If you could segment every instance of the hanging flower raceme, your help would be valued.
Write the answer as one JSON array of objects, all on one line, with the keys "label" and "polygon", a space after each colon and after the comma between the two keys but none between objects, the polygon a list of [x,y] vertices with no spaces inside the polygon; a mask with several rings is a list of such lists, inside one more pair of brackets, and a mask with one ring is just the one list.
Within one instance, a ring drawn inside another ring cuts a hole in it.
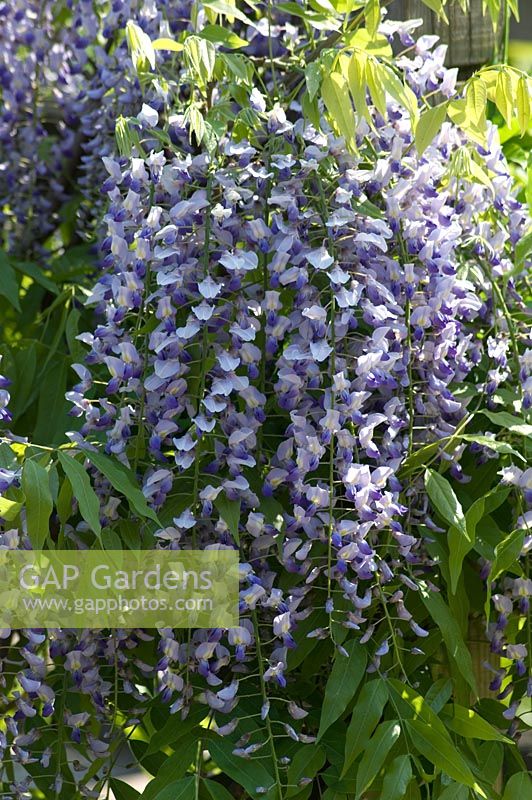
[{"label": "hanging flower raceme", "polygon": [[[415,148],[409,114],[389,98],[386,120],[373,106],[357,123],[355,153],[322,122],[321,132],[278,103],[268,110],[264,96],[254,88],[250,100],[260,126],[252,142],[228,134],[204,150],[191,144],[190,118],[164,106],[178,101],[156,88],[141,107],[138,84],[124,76],[125,46],[88,48],[98,26],[87,3],[74,14],[82,61],[94,57],[104,78],[91,99],[104,103],[83,116],[85,97],[76,94],[89,187],[95,156],[102,155],[103,234],[99,242],[100,274],[85,303],[94,311],[95,327],[79,336],[88,356],[73,367],[79,380],[67,396],[79,427],[69,435],[75,451],[83,453],[99,501],[100,525],[163,550],[238,548],[240,559],[239,626],[229,629],[92,632],[54,631],[48,645],[40,631],[26,631],[17,675],[16,706],[6,738],[23,764],[29,719],[49,716],[56,703],[55,683],[46,680],[43,651],[94,714],[64,707],[64,723],[74,746],[83,741],[94,759],[107,754],[116,711],[113,680],[127,697],[127,722],[140,717],[154,697],[183,718],[200,705],[221,737],[237,731],[241,686],[252,687],[255,715],[290,741],[314,741],[315,725],[294,672],[300,649],[315,639],[343,658],[354,642],[362,648],[370,673],[402,666],[401,650],[414,657],[422,655],[428,624],[417,595],[438,568],[429,533],[438,531],[412,458],[424,447],[462,483],[470,478],[461,463],[470,452],[483,464],[491,453],[489,436],[471,444],[458,438],[480,390],[495,404],[499,389],[517,375],[505,310],[495,300],[494,278],[512,282],[514,248],[526,225],[525,213],[515,198],[494,126],[477,155],[489,169],[489,179],[454,167],[466,159],[466,139],[447,121],[421,157]],[[427,91],[453,94],[456,75],[443,67],[444,51],[428,36],[396,62],[419,101]],[[499,616],[494,623],[493,648],[511,661],[510,673],[522,680],[529,653],[524,643],[504,639],[510,613],[527,614],[531,582],[522,577],[506,583],[492,599]],[[125,499],[89,459],[97,448],[128,467],[163,524],[155,528],[139,523],[132,535]],[[127,157],[116,156],[107,130],[114,115],[136,103],[134,120],[153,149]],[[165,14],[172,31],[180,28],[171,3],[160,16],[150,5],[140,13],[146,29],[160,32]],[[87,522],[61,524],[61,535],[70,546],[91,547]],[[248,759],[265,744],[262,728],[253,736],[244,731],[233,753]],[[27,529],[11,530],[6,522],[2,547],[31,547]],[[503,480],[522,489],[525,504],[530,504],[529,472],[505,472]],[[527,351],[518,358],[525,407],[531,370]],[[17,487],[17,471],[2,470],[0,494]],[[411,46],[409,29],[401,27],[398,34]],[[530,512],[524,510],[517,523],[525,528]],[[499,691],[504,676],[497,672],[493,687]],[[507,716],[516,715],[517,692]]]}]

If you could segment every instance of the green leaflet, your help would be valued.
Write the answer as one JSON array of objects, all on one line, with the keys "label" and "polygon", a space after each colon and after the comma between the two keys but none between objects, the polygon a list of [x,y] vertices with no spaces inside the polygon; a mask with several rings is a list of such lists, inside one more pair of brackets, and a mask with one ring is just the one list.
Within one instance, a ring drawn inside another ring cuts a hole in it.
[{"label": "green leaflet", "polygon": [[345,741],[345,750],[344,767],[342,771],[342,777],[346,773],[352,763],[362,751],[380,719],[385,706],[388,700],[388,692],[385,682],[380,678],[367,682],[362,688],[356,704],[353,710]]},{"label": "green leaflet", "polygon": [[528,772],[520,772],[511,776],[507,782],[503,796],[503,800],[532,800],[532,779]]},{"label": "green leaflet", "polygon": [[509,72],[505,69],[500,69],[497,74],[495,93],[495,101],[498,109],[507,123],[510,127],[513,114],[513,101],[512,80]]},{"label": "green leaflet", "polygon": [[380,724],[366,746],[357,773],[357,788],[356,795],[357,799],[361,797],[363,792],[369,787],[380,771],[386,759],[389,752],[401,734],[401,727],[398,720],[391,720]]},{"label": "green leaflet", "polygon": [[66,453],[59,451],[58,455],[59,461],[72,487],[74,495],[78,503],[80,514],[90,527],[93,532],[99,537],[101,536],[101,527],[99,517],[100,504],[97,496],[92,487],[89,475],[81,464],[73,458],[66,455]]},{"label": "green leaflet", "polygon": [[501,542],[495,547],[495,556],[488,581],[494,581],[499,575],[512,567],[518,561],[523,545],[525,530],[516,530],[511,533]]},{"label": "green leaflet", "polygon": [[227,525],[230,532],[238,546],[240,543],[239,530],[240,512],[241,500],[229,500],[224,493],[220,493],[214,501],[215,506],[219,512],[221,517]]},{"label": "green leaflet", "polygon": [[479,775],[489,783],[494,784],[501,769],[505,750],[500,742],[488,741],[478,747],[479,759]]},{"label": "green leaflet", "polygon": [[395,758],[387,769],[385,774],[381,796],[381,800],[403,800],[412,776],[412,769],[410,759],[408,755],[402,755]]},{"label": "green leaflet", "polygon": [[26,499],[26,513],[28,534],[33,547],[37,550],[42,548],[49,534],[49,520],[53,507],[53,502],[50,490],[48,473],[46,469],[33,460],[29,459],[24,462],[21,485]]},{"label": "green leaflet", "polygon": [[471,787],[475,786],[475,779],[469,767],[445,730],[445,736],[438,730],[422,721],[423,720],[406,720],[406,726],[412,742],[418,751],[433,764],[458,782]]},{"label": "green leaflet", "polygon": [[155,50],[161,50],[177,52],[181,52],[184,48],[183,44],[169,38],[162,37],[152,41],[152,45]]},{"label": "green leaflet", "polygon": [[207,9],[211,9],[222,16],[234,18],[249,25],[253,25],[252,20],[237,8],[229,3],[226,3],[221,0],[207,0],[203,4]]},{"label": "green leaflet", "polygon": [[356,150],[355,133],[356,123],[346,80],[343,76],[336,72],[332,72],[325,75],[322,84],[322,96],[333,123],[337,128],[340,134],[345,138],[346,146],[351,150]]},{"label": "green leaflet", "polygon": [[519,559],[523,546],[525,534],[525,530],[516,530],[512,532],[496,545],[494,556],[487,582],[487,593],[484,609],[487,622],[489,623],[491,608],[491,584],[500,574],[512,568],[514,572],[520,573]]},{"label": "green leaflet", "polygon": [[212,800],[234,800],[234,796],[226,789],[224,785],[214,780],[202,778],[202,785],[204,786]]},{"label": "green leaflet", "polygon": [[448,536],[449,556],[449,568],[452,594],[456,593],[458,581],[462,570],[463,559],[475,545],[477,525],[483,518],[501,505],[507,497],[510,491],[510,487],[497,487],[485,496],[477,499],[470,507],[465,514],[466,526],[466,535],[456,528],[451,526]]},{"label": "green leaflet", "polygon": [[193,780],[188,778],[183,779],[186,771],[193,762],[197,752],[197,741],[195,737],[189,737],[172,756],[166,757],[156,775],[147,785],[142,794],[143,800],[174,800],[178,797],[185,797],[188,795],[173,794],[169,792],[171,788],[176,787],[183,792],[185,786],[184,781]]},{"label": "green leaflet", "polygon": [[0,251],[0,266],[2,277],[0,284],[0,295],[4,296],[13,307],[20,313],[21,309],[19,299],[19,285],[14,270],[5,253]]},{"label": "green leaflet", "polygon": [[320,65],[315,61],[307,65],[305,72],[306,85],[310,101],[313,101],[320,87],[322,78],[321,69]]},{"label": "green leaflet", "polygon": [[442,715],[447,727],[457,734],[466,738],[474,738],[486,741],[499,741],[511,745],[513,744],[512,740],[508,739],[473,710],[457,704],[451,704],[445,707]]},{"label": "green leaflet", "polygon": [[147,518],[152,520],[158,524],[160,523],[154,511],[149,507],[145,498],[142,492],[136,484],[135,479],[131,471],[127,469],[124,465],[114,459],[99,452],[87,451],[86,456],[96,468],[110,481],[114,488],[122,494],[127,500],[132,509],[141,517]]},{"label": "green leaflet", "polygon": [[430,615],[441,631],[449,657],[476,696],[477,688],[470,653],[463,640],[459,625],[440,594],[429,590],[423,583],[420,587],[420,596]]},{"label": "green leaflet", "polygon": [[532,251],[532,231],[531,231],[519,240],[516,246],[515,251],[516,268],[519,272],[523,269],[525,261],[530,255]]},{"label": "green leaflet", "polygon": [[451,697],[453,688],[451,678],[441,678],[431,685],[425,695],[425,700],[436,714],[438,714]]},{"label": "green leaflet", "polygon": [[369,34],[372,38],[376,35],[380,21],[381,13],[379,0],[367,0],[364,10],[364,14],[366,27]]},{"label": "green leaflet", "polygon": [[184,48],[184,54],[191,69],[195,75],[202,83],[207,84],[213,76],[214,68],[216,57],[216,50],[212,42],[198,36],[193,35],[186,38]]},{"label": "green leaflet", "polygon": [[325,694],[322,709],[318,734],[317,738],[320,739],[326,731],[341,715],[345,710],[348,704],[352,699],[365,672],[367,658],[365,648],[355,640],[351,640],[344,645],[348,653],[347,657],[337,653],[334,662],[325,690]]},{"label": "green leaflet", "polygon": [[291,797],[299,793],[300,789],[297,785],[302,778],[314,778],[324,765],[326,758],[325,750],[318,745],[303,745],[296,753],[292,760],[288,769],[287,777],[288,789],[287,787],[286,798]]},{"label": "green leaflet", "polygon": [[209,751],[216,765],[226,774],[246,789],[249,795],[256,800],[264,798],[265,794],[255,791],[260,787],[268,787],[275,783],[273,776],[266,769],[264,760],[246,760],[233,754],[234,744],[226,738],[216,737],[209,742]]},{"label": "green leaflet", "polygon": [[479,444],[501,454],[510,454],[515,456],[522,461],[526,463],[526,460],[521,453],[520,453],[507,443],[498,441],[488,436],[475,434],[463,434],[461,438],[466,441]]},{"label": "green leaflet", "polygon": [[23,506],[23,503],[21,502],[11,500],[5,497],[0,497],[0,516],[9,522],[15,519],[19,513]]},{"label": "green leaflet", "polygon": [[220,25],[212,24],[213,25],[208,25],[198,32],[198,36],[214,43],[219,43],[231,49],[236,49],[247,46],[248,42],[235,33]]},{"label": "green leaflet", "polygon": [[531,114],[530,97],[530,90],[529,81],[526,76],[519,77],[517,88],[517,114],[521,135],[524,136],[527,131],[530,121]]},{"label": "green leaflet", "polygon": [[[151,800],[192,800],[196,797],[195,790],[195,780],[194,775],[174,781],[163,786],[155,795],[151,794],[149,796]],[[143,798],[148,797],[146,793],[151,782],[140,797]]]},{"label": "green leaflet", "polygon": [[444,8],[444,0],[421,0],[425,5],[433,11],[445,22],[447,22],[447,19]]},{"label": "green leaflet", "polygon": [[447,116],[447,104],[440,104],[423,112],[420,117],[415,130],[415,143],[418,152],[421,156],[435,138]]},{"label": "green leaflet", "polygon": [[469,796],[469,790],[467,786],[462,785],[458,783],[453,783],[447,786],[439,796],[437,800],[468,800]]},{"label": "green leaflet", "polygon": [[467,531],[466,522],[462,507],[451,486],[447,480],[441,475],[432,469],[427,469],[425,473],[425,486],[429,497],[435,509],[448,524],[457,527],[463,534],[467,536]]},{"label": "green leaflet", "polygon": [[466,92],[466,111],[477,125],[481,122],[485,114],[487,99],[487,89],[485,84],[480,76],[475,76],[468,84]]},{"label": "green leaflet", "polygon": [[116,800],[136,800],[141,797],[139,792],[124,782],[115,778],[110,778],[110,785]]}]

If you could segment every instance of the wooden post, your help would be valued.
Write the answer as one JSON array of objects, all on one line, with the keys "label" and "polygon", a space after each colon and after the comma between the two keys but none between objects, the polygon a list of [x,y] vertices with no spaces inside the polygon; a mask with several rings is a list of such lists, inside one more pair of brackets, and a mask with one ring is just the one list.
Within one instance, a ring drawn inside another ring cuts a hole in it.
[{"label": "wooden post", "polygon": [[500,44],[502,32],[502,23],[494,33],[490,15],[482,12],[482,0],[470,0],[470,10],[464,14],[456,0],[447,4],[446,11],[449,21],[448,26],[420,0],[396,0],[390,7],[388,19],[423,19],[423,24],[415,34],[431,34],[438,35],[443,43],[448,44],[446,64],[450,67],[457,67],[463,70],[465,77],[477,68],[491,61],[495,51]]}]

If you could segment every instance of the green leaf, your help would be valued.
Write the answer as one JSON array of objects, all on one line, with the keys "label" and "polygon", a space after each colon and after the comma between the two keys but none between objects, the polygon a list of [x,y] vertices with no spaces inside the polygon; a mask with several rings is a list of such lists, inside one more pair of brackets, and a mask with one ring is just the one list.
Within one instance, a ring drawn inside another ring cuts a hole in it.
[{"label": "green leaf", "polygon": [[437,14],[444,22],[448,22],[445,12],[444,8],[444,4],[445,0],[421,0],[425,5]]},{"label": "green leaf", "polygon": [[381,718],[384,708],[388,700],[388,693],[385,682],[380,678],[366,682],[361,690],[360,695],[353,710],[350,722],[345,739],[345,755],[342,776],[346,773],[353,762],[364,749],[369,738]]},{"label": "green leaf", "polygon": [[183,778],[187,770],[194,760],[197,752],[197,740],[193,737],[189,737],[174,755],[166,757],[156,776],[146,786],[142,794],[143,800],[175,800],[179,797],[188,797],[189,795],[176,793],[174,796],[169,789],[176,789],[181,792],[186,790],[185,782],[194,778]]},{"label": "green leaf", "polygon": [[528,772],[520,772],[511,776],[506,784],[503,796],[503,800],[532,800],[532,780]]},{"label": "green leaf", "polygon": [[266,768],[264,760],[246,760],[233,754],[234,744],[226,738],[217,737],[209,742],[209,751],[216,765],[227,775],[244,788],[256,800],[264,796],[261,792],[257,792],[257,788],[270,786],[276,782]]},{"label": "green leaf", "polygon": [[490,573],[489,582],[493,581],[501,574],[516,564],[520,556],[523,546],[525,530],[516,530],[511,533],[501,542],[495,547],[495,556]]},{"label": "green leaf", "polygon": [[479,761],[479,770],[478,774],[487,782],[494,785],[501,770],[505,751],[505,747],[499,742],[490,741],[483,744],[478,747]]},{"label": "green leaf", "polygon": [[234,74],[234,77],[241,81],[248,86],[250,85],[249,62],[242,54],[233,54],[223,53],[220,57],[227,66],[230,73]]},{"label": "green leaf", "polygon": [[451,527],[448,534],[449,557],[449,569],[451,581],[451,593],[456,594],[458,581],[461,573],[464,556],[475,546],[477,525],[484,516],[490,513],[502,504],[510,492],[510,487],[502,488],[498,487],[483,497],[477,499],[465,513],[467,535],[463,535],[457,528]]},{"label": "green leaf", "polygon": [[521,76],[518,81],[517,88],[517,114],[521,135],[524,136],[528,129],[531,114],[530,101],[530,92],[529,79],[525,76]]},{"label": "green leaf", "polygon": [[385,91],[403,107],[409,112],[413,125],[416,125],[419,115],[418,101],[412,89],[398,77],[394,70],[384,65],[380,65],[379,69],[379,73],[382,84]]},{"label": "green leaf", "polygon": [[521,269],[524,265],[525,262],[529,257],[532,252],[532,230],[520,239],[515,248],[515,254],[516,268]]},{"label": "green leaf", "polygon": [[430,686],[425,695],[425,699],[435,713],[438,714],[445,705],[451,696],[453,691],[452,680],[449,678],[440,678]]},{"label": "green leaf", "polygon": [[342,714],[353,697],[365,672],[367,658],[365,648],[356,640],[351,640],[344,645],[348,655],[344,656],[337,652],[330,675],[325,688],[324,700],[322,706],[319,729],[317,738],[320,739],[326,731]]},{"label": "green leaf", "polygon": [[525,534],[525,530],[516,530],[512,532],[496,545],[490,572],[487,582],[487,589],[485,607],[485,613],[487,621],[489,623],[491,608],[491,586],[494,580],[506,571],[512,568],[515,572],[520,572],[519,560],[523,547]]},{"label": "green leaf", "polygon": [[495,101],[498,109],[508,125],[511,125],[514,101],[513,97],[511,76],[507,68],[501,67],[498,72],[495,91]]},{"label": "green leaf", "polygon": [[212,800],[234,800],[234,795],[231,794],[225,786],[217,781],[210,779],[202,778],[202,782]]},{"label": "green leaf", "polygon": [[477,124],[481,122],[486,112],[487,96],[487,89],[482,77],[477,75],[468,84],[466,92],[466,111]]},{"label": "green leaf", "polygon": [[123,495],[127,499],[130,506],[140,517],[148,518],[160,525],[158,518],[154,511],[148,505],[146,499],[136,483],[133,474],[122,464],[114,459],[96,451],[87,451],[86,456],[95,467],[108,479],[115,489]]},{"label": "green leaf", "polygon": [[209,24],[196,34],[202,38],[214,43],[218,43],[230,49],[236,49],[247,46],[248,42],[232,31],[220,25],[214,24]]},{"label": "green leaf", "polygon": [[21,309],[19,299],[19,285],[13,268],[5,253],[0,252],[0,268],[2,276],[0,283],[0,295],[4,296],[15,309],[20,313]]},{"label": "green leaf", "polygon": [[195,35],[187,36],[184,47],[184,52],[188,63],[194,74],[198,78],[205,84],[209,82],[213,76],[214,68],[216,57],[216,50],[212,42]]},{"label": "green leaf", "polygon": [[347,146],[353,152],[356,148],[355,131],[356,125],[346,80],[343,76],[336,72],[333,72],[325,75],[322,85],[322,96],[333,123],[333,124],[344,138]]},{"label": "green leaf", "polygon": [[365,118],[368,122],[372,124],[372,119],[368,107],[366,93],[367,84],[366,80],[367,58],[365,53],[355,51],[348,62],[347,69],[347,76],[349,88],[357,114],[359,118]]},{"label": "green leaf", "polygon": [[9,499],[5,497],[0,497],[0,516],[4,519],[9,522],[15,519],[18,515],[23,506],[23,502],[17,502]]},{"label": "green leaf", "polygon": [[26,514],[28,534],[34,550],[38,550],[42,548],[49,534],[49,520],[53,507],[52,495],[50,491],[48,471],[34,461],[29,459],[24,462],[21,485],[26,498]]},{"label": "green leaf", "polygon": [[305,745],[297,751],[292,760],[288,769],[287,778],[288,787],[286,793],[287,798],[298,794],[300,787],[296,784],[304,778],[314,778],[324,765],[326,758],[325,750],[318,745]]},{"label": "green leaf", "polygon": [[149,798],[149,800],[193,800],[196,798],[195,789],[195,780],[194,775],[171,782],[166,785],[161,786],[160,790],[155,794],[147,794],[147,791],[153,781],[148,785],[140,797],[143,798]]},{"label": "green leaf", "polygon": [[464,434],[460,437],[465,441],[475,443],[502,454],[509,454],[513,455],[525,463],[526,459],[520,453],[507,443],[498,441],[488,436],[476,434]]},{"label": "green leaf", "polygon": [[201,4],[206,8],[211,9],[222,16],[231,17],[247,24],[253,26],[253,21],[237,8],[234,6],[221,0],[207,0]]},{"label": "green leaf", "polygon": [[372,783],[385,763],[388,754],[392,747],[398,739],[401,733],[401,729],[398,720],[392,720],[380,724],[366,746],[357,772],[356,793],[357,798],[360,798],[365,791]]},{"label": "green leaf", "polygon": [[175,715],[171,716],[162,727],[158,727],[151,737],[147,748],[145,752],[145,756],[149,756],[160,751],[167,746],[178,750],[180,738],[184,741],[191,738],[199,738],[195,735],[202,732],[199,729],[200,723],[205,719],[206,715],[205,709],[198,705],[195,709],[194,706],[188,715],[184,720]]},{"label": "green leaf", "polygon": [[469,767],[445,730],[445,735],[440,731],[418,719],[419,720],[406,720],[407,729],[414,745],[421,755],[428,759],[430,763],[460,783],[471,787],[475,786],[475,779]]},{"label": "green leaf", "polygon": [[513,744],[512,740],[508,739],[473,710],[457,704],[451,704],[446,706],[443,712],[443,716],[446,726],[454,732],[463,737],[480,739],[484,741],[499,741],[511,745]]},{"label": "green leaf", "polygon": [[386,71],[383,65],[378,61],[369,57],[366,62],[366,76],[367,84],[374,106],[379,112],[383,119],[387,119],[387,110],[386,97],[384,87],[384,78]]},{"label": "green leaf", "polygon": [[321,68],[320,64],[315,61],[307,65],[305,69],[305,77],[308,94],[310,101],[313,101],[320,87],[322,78]]},{"label": "green leaf", "polygon": [[362,27],[350,33],[344,33],[346,47],[359,49],[365,53],[375,56],[383,57],[389,59],[393,58],[393,52],[391,46],[387,37],[381,34],[376,34],[373,38],[365,28]]},{"label": "green leaf", "polygon": [[126,25],[126,38],[129,50],[131,54],[134,68],[137,73],[144,73],[155,68],[155,53],[149,36],[133,21],[129,20]]},{"label": "green leaf", "polygon": [[196,106],[190,106],[188,109],[188,119],[190,126],[190,131],[195,135],[198,145],[202,143],[205,131],[205,125],[203,116]]},{"label": "green leaf", "polygon": [[419,719],[431,727],[443,736],[448,736],[444,725],[433,709],[424,697],[407,685],[396,679],[389,679],[388,684],[389,688],[393,691],[397,702],[405,705],[405,715],[409,718]]},{"label": "green leaf", "polygon": [[92,531],[99,537],[101,536],[101,526],[99,517],[100,507],[99,499],[92,487],[88,473],[80,463],[63,452],[59,451],[58,455],[59,461],[72,487],[74,495],[78,503],[80,514],[87,523]]},{"label": "green leaf", "polygon": [[439,795],[438,800],[468,800],[469,796],[469,791],[468,787],[458,783],[453,782],[453,783],[445,787],[442,793]]},{"label": "green leaf", "polygon": [[486,146],[486,127],[484,117],[478,124],[469,116],[467,112],[465,99],[459,99],[447,102],[447,112],[451,120],[463,131],[466,136],[474,142],[482,146]]},{"label": "green leaf", "polygon": [[167,51],[180,52],[184,50],[184,45],[174,40],[169,38],[163,37],[152,41],[152,46],[154,50],[163,50]]},{"label": "green leaf", "polygon": [[449,483],[443,476],[431,469],[427,469],[425,475],[425,486],[429,497],[433,506],[443,519],[451,525],[459,529],[467,537],[467,530],[465,518],[462,507]]},{"label": "green leaf", "polygon": [[141,797],[139,792],[124,782],[115,778],[110,778],[109,782],[113,793],[116,800],[136,800]]},{"label": "green leaf", "polygon": [[408,786],[412,777],[412,771],[410,759],[408,755],[402,755],[395,758],[387,769],[385,774],[381,796],[381,800],[403,800]]},{"label": "green leaf", "polygon": [[239,529],[241,502],[240,500],[230,500],[222,491],[213,502],[221,517],[227,525],[230,532],[238,545],[240,544]]},{"label": "green leaf", "polygon": [[[480,412],[485,415],[488,419],[496,425],[504,428],[511,432],[528,437],[532,437],[532,424],[527,423],[523,418],[515,416],[505,411],[497,412],[492,412],[484,409]],[[530,248],[529,252],[532,252],[532,232],[529,234],[530,240],[528,247]],[[520,243],[517,244],[518,248]]]},{"label": "green leaf", "polygon": [[14,269],[31,278],[36,283],[40,285],[51,293],[57,295],[59,291],[58,287],[52,280],[45,276],[42,269],[38,266],[30,262],[24,261],[18,261],[13,258],[10,262]]},{"label": "green leaf", "polygon": [[470,653],[463,640],[459,624],[453,616],[449,608],[444,601],[440,593],[429,591],[425,584],[420,583],[420,590],[421,599],[430,615],[440,630],[450,659],[454,662],[459,672],[472,690],[477,696],[477,687]]},{"label": "green leaf", "polygon": [[381,13],[379,0],[367,0],[364,10],[364,14],[366,27],[371,38],[372,38],[376,35],[380,21]]}]

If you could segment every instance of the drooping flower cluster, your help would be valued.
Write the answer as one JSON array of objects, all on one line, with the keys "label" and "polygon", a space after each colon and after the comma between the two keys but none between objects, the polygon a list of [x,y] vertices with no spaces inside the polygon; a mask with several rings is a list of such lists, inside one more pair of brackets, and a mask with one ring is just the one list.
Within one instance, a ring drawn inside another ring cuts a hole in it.
[{"label": "drooping flower cluster", "polygon": [[[0,94],[2,101],[0,120],[0,205],[8,250],[25,255],[35,247],[39,250],[61,222],[69,219],[83,201],[82,213],[76,224],[76,237],[90,231],[102,212],[99,197],[99,188],[104,178],[101,156],[114,152],[114,135],[116,118],[138,112],[143,94],[137,77],[132,69],[124,29],[128,20],[135,20],[152,37],[176,34],[190,23],[188,3],[167,3],[115,2],[109,10],[107,3],[82,0],[78,3],[67,2],[62,6],[48,0],[31,0],[27,2],[1,3],[0,8]],[[160,88],[151,101],[160,105],[169,90]]]},{"label": "drooping flower cluster", "polygon": [[[90,348],[87,364],[75,367],[81,380],[69,397],[85,422],[75,441],[104,442],[106,449],[141,472],[145,494],[155,507],[176,509],[172,524],[157,533],[161,546],[236,545],[223,511],[227,502],[240,504],[242,554],[249,559],[241,610],[272,609],[274,642],[272,674],[280,683],[294,629],[312,606],[324,607],[330,621],[366,629],[376,587],[398,579],[409,587],[424,559],[411,523],[426,512],[415,507],[416,486],[404,491],[412,506],[406,531],[399,469],[412,449],[451,435],[467,410],[455,391],[481,360],[475,332],[492,320],[490,275],[510,272],[513,247],[526,220],[515,199],[494,128],[483,156],[494,174],[491,187],[448,168],[464,146],[462,135],[448,123],[421,159],[413,150],[407,113],[391,104],[389,124],[375,114],[375,129],[362,120],[357,131],[360,150],[369,141],[377,155],[371,168],[345,152],[341,141],[289,120],[278,107],[264,114],[264,127],[273,135],[262,152],[244,142],[226,142],[219,156],[152,153],[145,159],[107,160],[109,203],[102,275],[89,300],[102,320],[94,332],[81,337]],[[405,72],[414,87],[423,79],[432,88],[449,83],[441,50],[433,55],[428,41],[421,40]],[[287,593],[275,587],[279,570],[294,574],[299,582]],[[253,629],[243,626],[238,645],[241,656],[253,640]],[[451,456],[451,474],[461,479],[460,446]],[[405,608],[400,615],[418,636],[425,633]],[[93,375],[108,383],[104,397],[93,390]],[[495,191],[502,227],[489,218]],[[105,508],[119,516],[118,498],[105,500]],[[278,513],[282,518],[280,561],[279,552]],[[136,448],[140,437],[145,443],[145,457]]]},{"label": "drooping flower cluster", "polygon": [[[205,705],[222,736],[236,730],[240,681],[260,671],[266,687],[291,688],[275,722],[285,735],[304,743],[312,739],[296,684],[291,683],[290,658],[301,629],[309,619],[308,638],[331,639],[342,653],[346,628],[367,647],[373,672],[395,647],[396,630],[405,650],[419,655],[427,630],[408,608],[429,563],[417,525],[428,520],[426,502],[418,482],[403,480],[403,465],[419,447],[450,438],[469,411],[463,381],[491,396],[512,375],[505,349],[509,333],[493,299],[492,280],[511,273],[514,247],[525,227],[525,213],[515,200],[495,129],[490,127],[487,149],[476,152],[491,171],[488,183],[453,168],[466,149],[462,134],[447,122],[421,158],[414,150],[408,113],[390,101],[387,121],[375,110],[357,125],[358,154],[349,154],[333,132],[321,133],[254,90],[251,102],[263,125],[254,144],[225,137],[211,154],[192,147],[185,118],[178,113],[167,118],[171,147],[126,159],[113,154],[109,130],[116,114],[137,103],[139,86],[122,75],[123,47],[95,49],[101,81],[90,100],[97,102],[85,116],[83,93],[74,92],[88,188],[97,155],[103,155],[106,234],[100,242],[101,274],[88,299],[98,323],[79,337],[87,347],[87,361],[73,366],[80,380],[67,397],[83,427],[70,438],[85,453],[98,446],[133,469],[149,502],[165,522],[150,543],[161,548],[240,548],[240,626],[229,630],[178,632],[117,631],[112,637],[100,632],[53,631],[48,654],[81,696],[88,697],[102,726],[97,736],[86,712],[66,707],[63,716],[74,746],[83,740],[94,759],[108,752],[115,680],[128,698],[128,720],[140,715],[145,699],[137,685],[149,681],[172,712],[188,713],[194,700]],[[26,733],[25,720],[52,714],[55,696],[40,653],[45,634],[27,630],[17,669],[16,711],[1,742],[24,765],[39,733]],[[443,68],[444,51],[425,36],[398,63],[417,96],[437,90],[451,94],[456,76]],[[124,502],[108,481],[90,467],[104,528],[125,522]],[[90,57],[83,38],[92,39],[92,4],[78,8],[81,61]],[[27,532],[5,527],[0,547],[29,547]],[[441,452],[455,478],[466,480],[459,461],[467,445]],[[87,547],[86,523],[64,525],[64,536],[77,546]],[[147,137],[162,107],[153,96],[140,114]],[[504,645],[520,676],[528,653],[522,645]],[[244,739],[234,752],[249,758],[264,742]],[[515,581],[508,590],[513,597],[529,595],[529,584]],[[501,616],[514,605],[507,593],[494,599]],[[382,603],[393,610],[392,630],[382,616]],[[525,392],[530,375],[525,354],[521,366]],[[484,339],[476,334],[494,330],[504,335]],[[260,712],[263,721],[270,713],[263,696]],[[50,753],[45,746],[40,759],[45,767]],[[409,29],[399,29],[409,47]],[[9,789],[20,796],[25,785]]]}]

